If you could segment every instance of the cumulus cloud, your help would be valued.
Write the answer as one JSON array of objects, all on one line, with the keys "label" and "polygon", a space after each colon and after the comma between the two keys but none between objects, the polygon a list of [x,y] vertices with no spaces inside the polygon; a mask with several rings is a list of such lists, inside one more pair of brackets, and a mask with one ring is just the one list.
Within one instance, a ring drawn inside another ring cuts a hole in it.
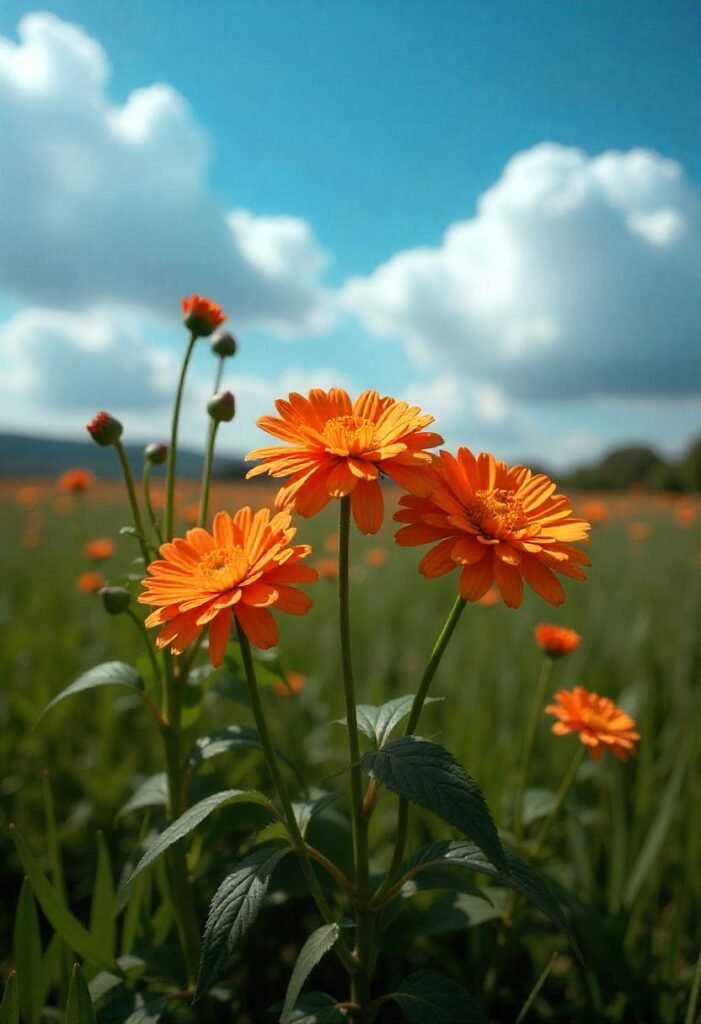
[{"label": "cumulus cloud", "polygon": [[183,97],[168,85],[156,84],[132,92],[123,105],[113,105],[107,94],[111,68],[103,48],[81,29],[49,14],[33,14],[23,18],[18,27],[19,44],[0,37],[0,108],[4,141],[0,212],[0,246],[6,255],[0,270],[0,289],[23,303],[69,309],[112,302],[172,316],[174,297],[197,290],[213,295],[235,313],[238,326],[264,326],[285,334],[321,329],[329,323],[330,304],[319,279],[327,259],[307,221],[288,216],[257,216],[247,211],[228,209],[208,191],[205,177],[210,157],[209,139]]},{"label": "cumulus cloud", "polygon": [[680,165],[650,151],[609,152],[591,158],[581,150],[545,143],[511,158],[498,182],[480,197],[475,217],[449,226],[439,247],[401,251],[366,277],[355,277],[345,284],[341,300],[372,332],[402,340],[417,364],[470,379],[492,380],[510,395],[525,399],[589,395],[669,395],[701,392],[701,194],[688,182]]}]

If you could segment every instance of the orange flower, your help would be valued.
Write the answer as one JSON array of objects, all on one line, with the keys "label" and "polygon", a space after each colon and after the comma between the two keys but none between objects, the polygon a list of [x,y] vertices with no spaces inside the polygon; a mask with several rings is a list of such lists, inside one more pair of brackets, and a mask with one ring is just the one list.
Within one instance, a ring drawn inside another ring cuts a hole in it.
[{"label": "orange flower", "polygon": [[287,685],[281,681],[274,682],[274,690],[277,695],[287,697],[301,693],[306,684],[306,677],[303,673],[292,671],[287,673]]},{"label": "orange flower", "polygon": [[538,624],[535,629],[535,638],[538,645],[551,657],[560,657],[573,652],[579,646],[581,639],[580,635],[572,629],[548,624]]},{"label": "orange flower", "polygon": [[685,528],[691,527],[694,523],[696,518],[696,510],[690,502],[682,502],[675,508],[675,519],[678,525]]},{"label": "orange flower", "polygon": [[635,521],[628,524],[628,531],[629,539],[634,543],[638,543],[644,541],[649,538],[652,532],[652,528],[649,523],[639,521]]},{"label": "orange flower", "polygon": [[95,482],[95,475],[89,470],[82,468],[72,468],[65,471],[58,479],[58,487],[61,492],[74,493],[84,492],[93,486]]},{"label": "orange flower", "polygon": [[226,318],[221,307],[211,300],[194,294],[187,298],[182,298],[181,306],[185,324],[197,337],[208,337]]},{"label": "orange flower", "polygon": [[611,699],[603,697],[582,687],[576,687],[572,690],[560,690],[553,696],[557,703],[546,706],[545,711],[559,719],[552,727],[552,732],[557,735],[565,735],[572,732],[578,732],[580,741],[587,747],[591,758],[596,761],[600,760],[606,747],[621,761],[627,761],[635,752],[635,744],[641,737],[635,730],[636,721],[615,705]]},{"label": "orange flower", "polygon": [[281,418],[265,416],[256,421],[261,428],[287,444],[253,450],[245,458],[263,460],[248,472],[248,478],[265,472],[275,478],[290,477],[289,482],[280,489],[276,501],[277,507],[293,506],[301,516],[315,516],[331,499],[350,495],[354,519],[361,532],[372,535],[380,529],[383,519],[383,498],[380,483],[381,476],[386,475],[401,487],[421,492],[426,470],[436,459],[424,449],[443,443],[440,435],[423,430],[434,418],[420,413],[420,409],[368,390],[352,402],[345,390],[335,387],[328,391],[312,388],[307,398],[297,393],[275,403]]},{"label": "orange flower", "polygon": [[86,557],[93,561],[101,561],[107,559],[113,555],[115,551],[115,544],[110,538],[99,538],[88,542],[84,545],[83,552]]},{"label": "orange flower", "polygon": [[245,506],[233,517],[221,511],[215,516],[212,533],[199,527],[189,530],[185,539],[178,538],[160,547],[162,560],[151,562],[139,601],[157,607],[145,620],[147,627],[162,626],[156,641],[158,647],[170,646],[172,654],[180,654],[196,640],[205,627],[209,626],[209,653],[211,664],[217,667],[222,663],[234,616],[244,633],[255,646],[266,649],[277,643],[278,631],[270,607],[300,616],[311,608],[311,599],[289,584],[309,583],[317,579],[317,572],[299,562],[312,550],[306,545],[291,546],[290,542],[296,531],[290,524],[290,514],[282,511],[272,517],[267,508],[255,513]]},{"label": "orange flower", "polygon": [[475,457],[468,448],[460,448],[456,457],[442,450],[438,467],[429,474],[432,487],[430,497],[408,495],[399,500],[404,507],[393,518],[407,525],[397,532],[396,540],[400,545],[409,546],[438,542],[422,559],[418,570],[432,579],[460,567],[459,591],[464,600],[477,601],[495,582],[507,606],[518,607],[522,600],[524,579],[538,594],[551,604],[558,605],[564,602],[564,591],[553,571],[577,579],[586,578],[581,566],[590,564],[588,558],[570,543],[587,539],[589,524],[572,516],[570,502],[565,496],[556,494],[556,485],[544,474],[535,475],[527,468],[520,466],[510,468],[486,452]]},{"label": "orange flower", "polygon": [[501,598],[499,593],[495,587],[491,587],[482,597],[478,599],[478,603],[485,607],[492,607],[499,603]]},{"label": "orange flower", "polygon": [[364,560],[367,565],[374,568],[382,566],[387,561],[388,553],[385,548],[377,547],[372,547],[365,552],[364,556]]},{"label": "orange flower", "polygon": [[328,557],[324,557],[316,560],[313,565],[320,578],[328,580],[334,580],[338,578],[338,564],[336,560]]},{"label": "orange flower", "polygon": [[606,504],[601,500],[591,499],[583,503],[581,510],[583,515],[590,523],[595,524],[603,522],[607,519],[608,514]]},{"label": "orange flower", "polygon": [[30,508],[38,503],[40,495],[38,486],[33,485],[24,485],[18,488],[15,497],[16,503],[21,507],[26,508]]},{"label": "orange flower", "polygon": [[106,581],[104,575],[98,571],[87,571],[78,576],[76,582],[76,587],[79,592],[84,593],[96,593],[105,585]]}]

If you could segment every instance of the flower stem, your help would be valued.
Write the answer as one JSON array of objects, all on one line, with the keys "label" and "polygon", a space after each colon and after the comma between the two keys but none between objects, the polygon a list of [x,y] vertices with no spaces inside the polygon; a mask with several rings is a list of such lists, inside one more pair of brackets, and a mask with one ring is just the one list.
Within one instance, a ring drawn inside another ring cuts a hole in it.
[{"label": "flower stem", "polygon": [[[299,857],[300,865],[309,889],[321,916],[328,923],[334,923],[334,917],[321,888],[309,856],[306,844],[299,828],[288,789],[278,763],[261,700],[249,641],[236,619],[237,636],[239,640],[250,702],[256,724],[275,791],[282,806],[286,823],[295,851]],[[351,952],[343,939],[339,938],[335,947],[341,960],[348,971],[353,973],[356,969],[356,964]]]},{"label": "flower stem", "polygon": [[132,471],[122,442],[118,438],[114,444],[122,469],[128,494],[133,519],[144,561],[144,571],[151,559],[148,551],[143,521],[137,499]]},{"label": "flower stem", "polygon": [[214,395],[219,391],[223,375],[225,360],[225,356],[219,356],[218,359],[213,392]]},{"label": "flower stem", "polygon": [[[160,668],[149,636],[142,620],[128,607],[125,614],[134,622],[142,636],[153,674],[154,682],[157,688],[157,699],[162,699],[162,678]],[[160,725],[164,725],[164,720],[158,707],[148,698],[147,702]]]},{"label": "flower stem", "polygon": [[201,527],[205,526],[207,519],[209,496],[212,474],[214,449],[217,430],[219,423],[214,418],[210,418],[207,445],[201,485],[198,524]]},{"label": "flower stem", "polygon": [[549,685],[554,665],[554,659],[547,654],[543,661],[532,703],[525,734],[520,766],[514,800],[514,829],[517,840],[521,838],[523,831],[523,801],[529,779],[534,745],[538,724],[542,710],[545,693]]},{"label": "flower stem", "polygon": [[351,651],[349,600],[349,559],[351,504],[349,495],[340,498],[339,531],[339,620],[342,668],[350,762],[354,864],[354,879],[358,900],[356,911],[356,944],[354,952],[360,968],[352,980],[351,999],[362,1006],[369,998],[370,973],[372,958],[372,939],[373,923],[372,912],[368,909],[369,883],[368,821],[364,811],[364,797],[362,771],[360,767],[360,747]]},{"label": "flower stem", "polygon": [[163,543],[163,539],[159,523],[152,503],[150,486],[153,463],[147,459],[144,464],[142,479],[142,485],[144,496],[144,501],[148,515],[159,545]]},{"label": "flower stem", "polygon": [[565,774],[556,795],[554,806],[544,821],[538,834],[532,857],[537,858],[540,854],[551,825],[557,816],[569,792],[585,754],[585,747],[581,744],[575,753]]},{"label": "flower stem", "polygon": [[182,363],[173,410],[170,441],[167,459],[166,478],[166,492],[164,536],[167,541],[171,540],[173,535],[174,509],[174,499],[176,472],[178,430],[181,404],[187,370],[197,337],[198,336],[191,332]]},{"label": "flower stem", "polygon": [[[432,681],[467,602],[459,594],[452,608],[437,639],[415,695],[405,732],[405,735],[412,735],[418,725],[422,709]],[[409,802],[401,797],[398,804],[398,816],[394,855],[386,877],[375,895],[375,899],[381,899],[391,887],[401,866],[407,839],[409,808]]]}]

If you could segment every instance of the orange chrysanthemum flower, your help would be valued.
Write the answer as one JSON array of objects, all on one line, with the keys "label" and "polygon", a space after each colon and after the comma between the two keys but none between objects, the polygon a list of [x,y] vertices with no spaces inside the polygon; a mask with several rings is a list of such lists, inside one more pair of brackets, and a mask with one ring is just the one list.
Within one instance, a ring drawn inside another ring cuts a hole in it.
[{"label": "orange chrysanthemum flower", "polygon": [[591,758],[596,761],[600,760],[605,749],[609,749],[620,761],[627,761],[635,752],[635,744],[641,737],[635,729],[636,723],[629,715],[616,706],[611,699],[603,697],[582,687],[576,687],[572,690],[559,690],[554,697],[556,703],[546,706],[545,711],[559,719],[552,727],[552,732],[557,735],[564,735],[574,732],[578,732],[580,742],[587,747]]},{"label": "orange chrysanthemum flower", "polygon": [[274,690],[277,695],[285,697],[289,697],[301,693],[306,685],[306,677],[303,673],[295,671],[289,671],[286,677],[286,683],[279,680],[274,683]]},{"label": "orange chrysanthemum flower", "polygon": [[99,538],[88,542],[84,545],[83,552],[86,557],[93,561],[101,561],[109,558],[115,553],[115,544],[110,538]]},{"label": "orange chrysanthemum flower", "polygon": [[388,558],[388,553],[385,548],[377,547],[372,547],[365,552],[364,557],[364,562],[369,566],[373,568],[378,568],[385,564]]},{"label": "orange chrysanthemum flower", "polygon": [[87,490],[93,486],[95,482],[95,475],[89,470],[82,468],[72,468],[65,471],[58,479],[58,487],[61,492],[68,493],[79,493]]},{"label": "orange chrysanthemum flower", "polygon": [[313,564],[316,571],[321,579],[330,580],[336,580],[338,577],[338,561],[329,557],[324,557],[316,560]]},{"label": "orange chrysanthemum flower", "polygon": [[105,585],[106,581],[102,573],[98,571],[88,571],[79,575],[76,580],[76,589],[82,593],[96,593]]},{"label": "orange chrysanthemum flower", "polygon": [[276,501],[277,507],[293,506],[304,517],[315,516],[331,499],[350,495],[353,515],[358,528],[365,534],[375,534],[382,525],[384,508],[380,479],[385,474],[401,487],[421,492],[425,473],[436,458],[424,449],[443,443],[440,435],[423,430],[434,420],[418,408],[368,390],[352,402],[345,390],[335,387],[328,391],[312,388],[307,398],[297,393],[290,394],[288,400],[278,400],[275,406],[281,418],[265,416],[256,421],[262,429],[287,443],[283,445],[256,449],[245,457],[263,461],[248,472],[248,478],[265,472],[274,478],[291,477],[279,492]]},{"label": "orange chrysanthemum flower", "polygon": [[158,608],[144,620],[147,627],[162,626],[156,642],[158,647],[170,645],[171,653],[180,654],[197,639],[204,628],[209,627],[209,654],[212,665],[221,666],[234,617],[248,639],[257,647],[267,649],[278,641],[278,629],[269,608],[299,615],[305,614],[311,606],[311,599],[290,584],[308,583],[317,580],[317,574],[310,566],[298,564],[312,549],[306,545],[291,546],[290,542],[296,531],[290,524],[290,513],[282,512],[272,516],[267,508],[254,513],[248,506],[232,516],[220,511],[215,517],[212,534],[200,527],[189,530],[185,539],[178,538],[160,547],[162,559],[151,563],[139,601]]},{"label": "orange chrysanthemum flower", "polygon": [[506,605],[516,608],[522,603],[523,579],[550,604],[559,605],[564,601],[564,591],[554,571],[578,580],[586,578],[581,566],[590,564],[588,558],[571,543],[588,539],[589,524],[572,516],[570,502],[565,496],[556,494],[556,485],[544,474],[535,475],[527,468],[520,466],[510,468],[486,452],[475,457],[469,449],[460,447],[456,457],[442,450],[439,464],[429,475],[431,486],[430,497],[407,495],[399,501],[404,507],[393,518],[407,525],[397,532],[396,540],[400,545],[409,546],[438,542],[422,559],[418,569],[429,578],[441,576],[456,568],[461,568],[459,591],[464,600],[477,601],[495,582]]},{"label": "orange chrysanthemum flower", "polygon": [[538,645],[551,657],[560,657],[572,653],[580,645],[581,637],[576,631],[569,628],[550,624],[538,624],[535,629],[535,638]]},{"label": "orange chrysanthemum flower", "polygon": [[206,337],[212,334],[215,329],[226,320],[226,316],[223,312],[221,306],[209,299],[194,294],[181,300],[181,307],[186,327],[199,337]]}]

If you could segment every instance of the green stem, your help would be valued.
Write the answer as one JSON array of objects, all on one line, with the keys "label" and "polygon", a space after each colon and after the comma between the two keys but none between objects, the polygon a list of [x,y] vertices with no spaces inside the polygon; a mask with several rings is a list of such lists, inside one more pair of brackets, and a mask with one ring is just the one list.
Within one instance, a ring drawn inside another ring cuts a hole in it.
[{"label": "green stem", "polygon": [[701,950],[696,963],[689,999],[685,1016],[685,1024],[693,1024],[696,1019],[696,1010],[701,990]]},{"label": "green stem", "polygon": [[225,361],[225,356],[219,356],[218,358],[213,394],[217,394],[220,389],[223,373]]},{"label": "green stem", "polygon": [[[287,827],[304,876],[318,910],[324,920],[328,923],[334,923],[334,917],[321,888],[309,856],[305,842],[299,828],[287,786],[278,763],[261,700],[249,641],[236,619],[236,628],[240,645],[250,703],[275,791],[282,806]],[[335,947],[342,962],[349,972],[355,972],[356,964],[351,952],[343,939],[339,938]]]},{"label": "green stem", "polygon": [[515,794],[514,811],[514,829],[517,840],[521,838],[523,831],[523,801],[528,783],[536,734],[538,725],[542,711],[545,692],[549,685],[554,665],[554,659],[547,654],[544,659],[531,706],[525,734],[519,773]]},{"label": "green stem", "polygon": [[144,496],[144,500],[148,515],[159,544],[163,544],[163,538],[158,520],[152,503],[150,486],[153,463],[147,459],[144,464],[142,479],[142,485]]},{"label": "green stem", "polygon": [[548,963],[540,975],[516,1019],[515,1024],[522,1024],[539,993],[556,963],[557,958],[559,954],[557,952],[553,952]]},{"label": "green stem", "polygon": [[[150,638],[142,620],[128,607],[126,613],[130,619],[134,622],[142,636],[153,674],[154,680],[159,692],[161,701],[163,696],[162,689],[162,678],[160,668]],[[149,697],[148,701],[150,708],[155,715],[159,724],[163,724],[164,720],[158,708],[153,704]]]},{"label": "green stem", "polygon": [[122,442],[118,439],[114,444],[121,466],[127,489],[133,519],[144,561],[144,570],[151,560],[147,547],[143,521],[137,499],[132,471]]},{"label": "green stem", "polygon": [[351,506],[349,495],[340,498],[339,531],[339,619],[342,668],[350,763],[354,865],[354,879],[358,900],[356,911],[356,943],[354,953],[359,965],[358,973],[352,977],[351,1000],[362,1005],[369,1000],[370,970],[372,959],[372,913],[368,908],[369,880],[368,821],[363,808],[364,796],[362,771],[360,767],[360,746],[351,650],[349,598],[349,561]]},{"label": "green stem", "polygon": [[214,449],[217,430],[219,425],[218,421],[210,417],[207,445],[201,485],[198,525],[202,528],[205,524],[207,519],[209,496],[212,474]]},{"label": "green stem", "polygon": [[194,333],[191,333],[183,359],[174,404],[166,471],[166,494],[164,535],[166,540],[171,540],[173,535],[174,509],[174,497],[176,474],[178,428],[185,379],[187,370],[197,337]]},{"label": "green stem", "polygon": [[556,795],[554,806],[544,821],[538,834],[532,857],[537,858],[540,854],[551,825],[557,816],[569,792],[585,754],[585,748],[582,744],[575,753],[565,774]]},{"label": "green stem", "polygon": [[[405,735],[411,735],[415,732],[428,691],[450,640],[467,603],[465,599],[458,595],[437,639],[415,695],[405,732]],[[402,864],[407,837],[409,813],[409,801],[400,798],[398,806],[398,816],[394,855],[388,872],[380,888],[375,895],[375,899],[381,899],[391,887]]]}]

